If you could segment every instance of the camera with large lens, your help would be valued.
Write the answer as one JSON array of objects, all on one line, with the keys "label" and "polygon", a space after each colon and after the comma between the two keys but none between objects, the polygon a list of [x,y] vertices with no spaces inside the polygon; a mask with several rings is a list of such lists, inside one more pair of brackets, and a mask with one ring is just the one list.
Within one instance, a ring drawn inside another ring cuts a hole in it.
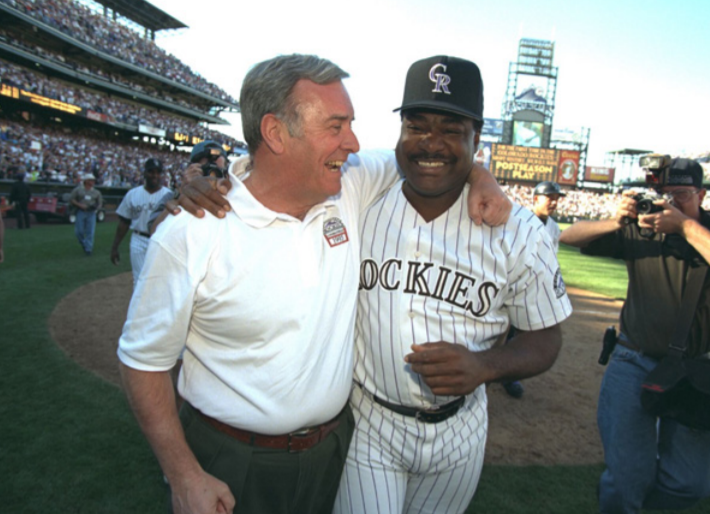
[{"label": "camera with large lens", "polygon": [[223,178],[225,174],[225,170],[218,166],[216,162],[219,158],[219,157],[223,155],[221,149],[212,148],[208,148],[206,156],[209,161],[201,166],[203,176],[208,177]]},{"label": "camera with large lens", "polygon": [[203,176],[208,177],[223,178],[226,174],[226,169],[219,166],[217,163],[220,157],[224,157],[226,162],[227,155],[222,146],[217,141],[203,141],[194,146],[190,161],[192,163],[199,163],[204,160],[207,160],[201,166]]},{"label": "camera with large lens", "polygon": [[653,195],[645,193],[641,193],[634,196],[633,198],[636,202],[636,210],[639,215],[644,215],[651,214],[657,212],[661,212],[663,209],[659,206],[654,204],[654,202],[661,199],[661,196]]},{"label": "camera with large lens", "polygon": [[[639,159],[639,166],[645,171],[645,181],[647,186],[657,190],[668,184],[668,178],[671,160],[670,156],[661,154],[650,154],[644,156]],[[632,197],[636,202],[636,210],[638,215],[646,215],[658,212],[662,212],[663,208],[653,203],[660,200],[660,196],[647,193],[641,193]],[[639,232],[641,236],[649,238],[654,237],[654,231],[646,228],[640,228]],[[637,223],[637,219],[633,222]]]}]

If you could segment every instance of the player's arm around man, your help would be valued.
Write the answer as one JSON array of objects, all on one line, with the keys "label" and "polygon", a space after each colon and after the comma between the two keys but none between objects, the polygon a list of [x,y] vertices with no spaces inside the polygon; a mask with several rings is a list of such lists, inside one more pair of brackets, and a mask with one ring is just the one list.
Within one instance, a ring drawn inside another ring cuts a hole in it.
[{"label": "player's arm around man", "polygon": [[[176,215],[180,213],[180,207],[198,217],[204,217],[206,211],[211,213],[217,217],[221,218],[232,209],[224,195],[231,189],[231,184],[227,178],[217,180],[203,177],[197,170],[189,167],[182,174],[183,185],[181,189],[179,199],[166,205],[166,211]],[[484,167],[474,163],[468,181],[471,186],[468,201],[469,215],[476,225],[483,223],[492,226],[496,226],[506,222],[510,214],[512,204],[507,196],[501,189],[493,175]],[[394,173],[394,155],[392,155],[390,168]],[[163,220],[163,215],[157,220],[156,225]],[[392,174],[392,179],[396,179],[397,175]]]}]

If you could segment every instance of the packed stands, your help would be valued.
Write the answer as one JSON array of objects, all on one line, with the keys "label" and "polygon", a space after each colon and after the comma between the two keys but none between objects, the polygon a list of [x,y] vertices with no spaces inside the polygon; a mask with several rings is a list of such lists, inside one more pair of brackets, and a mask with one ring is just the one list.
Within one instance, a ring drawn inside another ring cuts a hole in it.
[{"label": "packed stands", "polygon": [[132,29],[91,11],[88,7],[72,1],[42,0],[0,0],[1,2],[14,8],[69,36],[92,46],[103,52],[180,83],[226,101],[236,104],[236,100],[216,85],[212,84],[196,73],[178,59],[157,46],[153,41],[142,37]]},{"label": "packed stands", "polygon": [[228,124],[218,115],[225,111],[238,112],[238,102],[216,85],[210,83],[183,63],[157,46],[150,38],[155,31],[183,27],[182,23],[143,0],[134,0],[129,19],[108,10],[102,14],[71,0],[0,0],[0,179],[13,179],[6,174],[9,166],[19,164],[26,166],[29,181],[76,184],[84,173],[94,173],[100,186],[129,188],[141,183],[143,162],[150,156],[162,160],[171,184],[175,184],[180,170],[187,165],[187,149],[201,140],[212,139],[220,142],[231,152],[245,153],[246,145],[222,133],[210,129],[206,123]]}]

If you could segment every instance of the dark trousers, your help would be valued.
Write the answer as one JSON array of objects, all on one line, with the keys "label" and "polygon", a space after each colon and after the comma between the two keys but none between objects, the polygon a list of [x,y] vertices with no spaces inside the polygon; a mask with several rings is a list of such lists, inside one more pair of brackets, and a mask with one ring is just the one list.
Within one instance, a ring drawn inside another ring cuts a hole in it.
[{"label": "dark trousers", "polygon": [[180,415],[187,441],[199,462],[205,471],[227,483],[236,500],[235,514],[331,514],[335,500],[354,427],[354,417],[348,405],[340,415],[340,425],[321,442],[310,449],[298,453],[255,447],[238,441],[218,431],[206,422],[186,401],[181,408]]},{"label": "dark trousers", "polygon": [[30,217],[28,209],[28,204],[21,204],[17,203],[15,208],[17,216],[17,228],[21,229],[25,228],[30,229]]}]

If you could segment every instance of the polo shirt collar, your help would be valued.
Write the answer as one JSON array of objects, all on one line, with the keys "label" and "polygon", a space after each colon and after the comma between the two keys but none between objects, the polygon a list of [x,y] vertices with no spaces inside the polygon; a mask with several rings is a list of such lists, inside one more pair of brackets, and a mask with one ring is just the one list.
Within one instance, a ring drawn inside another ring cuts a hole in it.
[{"label": "polo shirt collar", "polygon": [[[251,156],[243,156],[234,161],[229,167],[229,174],[232,187],[226,196],[234,212],[241,220],[255,228],[263,228],[278,220],[288,222],[302,222],[290,215],[274,211],[266,207],[256,199],[242,182],[248,175],[248,167],[251,162]],[[336,208],[334,197],[330,197],[325,201],[312,207],[304,218],[303,223],[309,222],[312,218],[316,217],[330,209]]]}]

